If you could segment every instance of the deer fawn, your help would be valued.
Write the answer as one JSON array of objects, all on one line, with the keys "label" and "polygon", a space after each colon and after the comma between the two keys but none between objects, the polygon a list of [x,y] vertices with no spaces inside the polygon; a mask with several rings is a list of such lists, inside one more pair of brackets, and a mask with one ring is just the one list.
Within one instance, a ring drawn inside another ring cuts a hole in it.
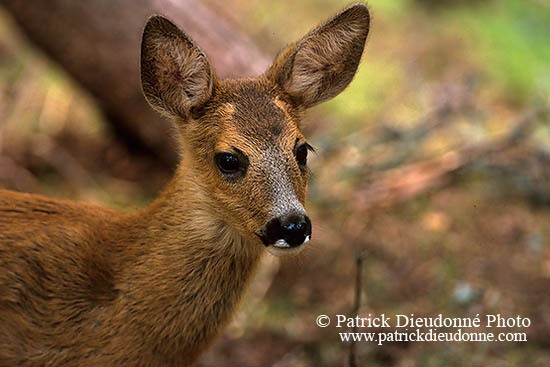
[{"label": "deer fawn", "polygon": [[299,129],[304,110],[339,94],[351,81],[359,64],[369,28],[369,13],[365,5],[357,4],[349,7],[284,50],[263,76],[242,80],[218,80],[204,53],[175,25],[162,16],[151,16],[144,29],[141,52],[141,79],[145,97],[153,108],[173,120],[181,143],[181,162],[164,192],[147,208],[126,214],[96,206],[0,190],[0,366],[182,366],[192,364],[229,321],[265,249],[275,255],[298,252],[311,237],[311,224],[304,209],[308,177],[306,163],[309,146]]}]

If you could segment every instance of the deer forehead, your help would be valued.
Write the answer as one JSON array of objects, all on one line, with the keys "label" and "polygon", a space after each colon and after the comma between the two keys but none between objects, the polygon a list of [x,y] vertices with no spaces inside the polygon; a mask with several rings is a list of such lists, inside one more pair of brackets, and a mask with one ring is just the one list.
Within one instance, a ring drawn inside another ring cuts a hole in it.
[{"label": "deer forehead", "polygon": [[292,110],[292,106],[278,95],[260,88],[240,88],[226,100],[220,102],[216,109],[216,113],[221,128],[216,144],[216,151],[222,151],[236,148],[248,152],[256,152],[293,149],[297,139],[303,139],[302,135],[298,128],[298,115]]}]

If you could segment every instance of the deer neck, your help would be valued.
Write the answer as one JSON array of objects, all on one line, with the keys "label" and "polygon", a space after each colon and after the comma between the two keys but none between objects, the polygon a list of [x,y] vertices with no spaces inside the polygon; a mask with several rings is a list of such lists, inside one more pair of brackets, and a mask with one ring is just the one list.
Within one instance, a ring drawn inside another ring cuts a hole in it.
[{"label": "deer neck", "polygon": [[125,307],[133,309],[129,314],[139,319],[138,326],[143,334],[151,337],[152,343],[157,343],[154,351],[166,354],[184,353],[186,361],[204,349],[230,319],[233,312],[238,305],[264,250],[261,244],[247,240],[230,227],[217,213],[204,188],[194,181],[191,167],[183,164],[177,170],[175,177],[161,196],[148,208],[133,215],[130,220],[141,224],[142,231],[133,241],[132,264],[123,277],[127,294]]}]

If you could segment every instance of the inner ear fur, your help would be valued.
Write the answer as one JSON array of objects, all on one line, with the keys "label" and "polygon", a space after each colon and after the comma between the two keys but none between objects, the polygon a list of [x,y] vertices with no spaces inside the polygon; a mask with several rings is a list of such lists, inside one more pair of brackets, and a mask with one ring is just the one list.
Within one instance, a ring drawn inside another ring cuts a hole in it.
[{"label": "inner ear fur", "polygon": [[143,33],[141,49],[141,81],[144,94],[148,102],[153,108],[161,113],[170,117],[178,117],[187,118],[193,108],[201,107],[212,95],[215,82],[215,75],[212,67],[206,56],[198,46],[174,24],[163,16],[155,15],[148,20]]},{"label": "inner ear fur", "polygon": [[351,81],[357,70],[363,51],[369,29],[370,17],[368,9],[365,4],[356,4],[347,8],[328,21],[322,24],[296,43],[288,47],[280,53],[266,75],[277,84],[297,102],[307,108],[328,100],[334,97],[344,90]]}]

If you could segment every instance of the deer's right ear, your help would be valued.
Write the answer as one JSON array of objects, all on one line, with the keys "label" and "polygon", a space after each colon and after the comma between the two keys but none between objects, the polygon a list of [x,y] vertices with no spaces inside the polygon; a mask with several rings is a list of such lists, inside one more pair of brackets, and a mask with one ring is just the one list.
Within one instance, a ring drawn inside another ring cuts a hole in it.
[{"label": "deer's right ear", "polygon": [[215,77],[213,69],[205,54],[177,26],[167,19],[161,16],[153,16],[148,20],[143,33],[141,51],[141,81],[144,94],[149,104],[157,111],[170,117],[177,117],[188,118],[193,108],[198,107],[207,101],[212,95],[215,81]]}]

